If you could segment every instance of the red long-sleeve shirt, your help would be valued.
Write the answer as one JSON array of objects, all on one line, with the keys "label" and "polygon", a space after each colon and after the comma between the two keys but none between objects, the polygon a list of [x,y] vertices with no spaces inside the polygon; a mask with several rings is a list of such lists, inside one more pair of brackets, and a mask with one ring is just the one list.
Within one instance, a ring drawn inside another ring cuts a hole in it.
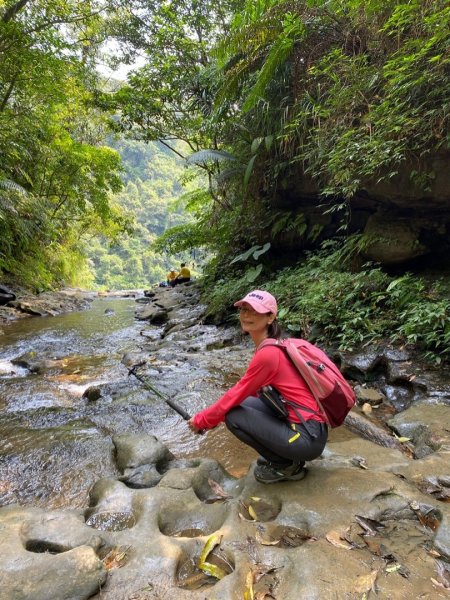
[{"label": "red long-sleeve shirt", "polygon": [[[198,429],[211,429],[223,421],[225,416],[230,409],[238,405],[249,396],[257,396],[257,392],[265,385],[272,385],[287,399],[312,410],[319,411],[318,405],[306,384],[301,377],[298,371],[284,351],[277,347],[268,345],[263,347],[255,353],[243,377],[219,399],[212,405],[196,414],[193,418],[193,422]],[[304,411],[299,406],[298,410],[306,422],[309,418],[325,423],[323,415]],[[289,420],[293,422],[301,421],[290,406],[288,406]]]}]

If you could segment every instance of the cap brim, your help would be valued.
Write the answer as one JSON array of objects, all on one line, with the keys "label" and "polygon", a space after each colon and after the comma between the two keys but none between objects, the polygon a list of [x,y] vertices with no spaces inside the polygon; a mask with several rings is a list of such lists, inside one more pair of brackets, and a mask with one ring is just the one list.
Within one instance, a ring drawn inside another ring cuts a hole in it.
[{"label": "cap brim", "polygon": [[269,313],[270,311],[264,306],[255,300],[251,299],[249,300],[241,299],[243,300],[237,301],[234,305],[235,307],[239,307],[243,305],[243,304],[247,304],[251,306],[255,311],[261,314]]}]

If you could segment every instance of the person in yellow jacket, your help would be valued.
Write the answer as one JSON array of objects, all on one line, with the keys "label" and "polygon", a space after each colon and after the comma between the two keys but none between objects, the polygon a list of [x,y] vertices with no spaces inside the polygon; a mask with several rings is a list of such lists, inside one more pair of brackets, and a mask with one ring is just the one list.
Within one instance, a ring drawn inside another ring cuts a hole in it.
[{"label": "person in yellow jacket", "polygon": [[166,280],[168,285],[171,285],[171,283],[177,276],[176,270],[172,269],[168,272]]},{"label": "person in yellow jacket", "polygon": [[189,281],[190,281],[190,271],[186,265],[185,263],[181,263],[180,267],[181,267],[180,271],[177,275],[169,284],[171,287],[175,287],[177,284],[182,283]]}]

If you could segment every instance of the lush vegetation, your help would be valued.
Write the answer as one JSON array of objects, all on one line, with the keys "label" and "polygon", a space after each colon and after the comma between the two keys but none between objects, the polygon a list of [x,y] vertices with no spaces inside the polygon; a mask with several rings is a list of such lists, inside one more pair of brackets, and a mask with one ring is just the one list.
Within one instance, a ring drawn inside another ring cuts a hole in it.
[{"label": "lush vegetation", "polygon": [[184,191],[181,184],[185,170],[181,159],[166,148],[155,143],[146,144],[142,142],[124,140],[113,143],[122,160],[124,188],[113,197],[115,201],[133,220],[133,227],[131,231],[123,233],[112,241],[105,235],[92,237],[87,250],[90,269],[93,275],[96,287],[103,289],[115,289],[146,288],[155,283],[166,280],[167,271],[172,267],[178,270],[180,262],[187,262],[191,265],[201,257],[190,248],[184,252],[173,254],[157,250],[155,244],[157,237],[161,235],[169,228],[186,227],[191,215],[185,209]]},{"label": "lush vegetation", "polygon": [[[335,346],[340,349],[351,350],[369,344],[389,341],[399,345],[409,345],[419,348],[430,361],[439,364],[450,360],[450,280],[448,276],[429,279],[408,273],[398,276],[389,275],[380,268],[371,264],[365,264],[356,273],[351,267],[345,245],[341,241],[326,242],[320,251],[309,253],[303,262],[280,270],[260,286],[272,293],[280,300],[279,319],[288,335],[294,337],[299,335],[316,342]],[[230,308],[235,300],[249,291],[249,283],[243,279],[221,279],[209,287],[208,294],[210,300],[209,311],[212,319],[234,319],[230,312]]]},{"label": "lush vegetation", "polygon": [[89,283],[92,278],[87,268],[83,251],[84,235],[107,231],[112,238],[129,225],[119,206],[110,201],[111,195],[122,187],[119,155],[104,144],[105,119],[93,105],[96,77],[92,62],[93,51],[101,36],[101,19],[90,3],[22,0],[17,2],[2,2],[0,10],[0,153],[2,157],[0,168],[0,273],[40,289],[77,278],[80,283]]}]

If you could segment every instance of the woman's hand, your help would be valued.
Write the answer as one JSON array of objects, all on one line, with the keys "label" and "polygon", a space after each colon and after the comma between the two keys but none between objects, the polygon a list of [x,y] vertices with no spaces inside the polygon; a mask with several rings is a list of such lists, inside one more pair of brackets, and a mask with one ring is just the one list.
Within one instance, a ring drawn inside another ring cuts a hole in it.
[{"label": "woman's hand", "polygon": [[199,428],[195,425],[193,418],[191,418],[187,423],[188,426],[191,430],[192,431],[197,434],[201,433]]}]

